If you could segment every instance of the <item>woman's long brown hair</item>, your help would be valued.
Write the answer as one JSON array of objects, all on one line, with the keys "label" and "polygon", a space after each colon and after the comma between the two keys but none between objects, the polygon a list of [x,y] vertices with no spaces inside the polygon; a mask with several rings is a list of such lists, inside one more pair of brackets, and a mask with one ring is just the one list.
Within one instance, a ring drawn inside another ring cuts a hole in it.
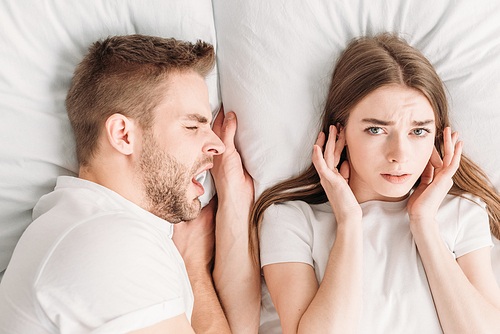
[{"label": "woman's long brown hair", "polygon": [[[330,124],[346,126],[352,108],[371,92],[386,85],[402,85],[416,89],[426,96],[434,109],[436,129],[435,145],[442,158],[444,151],[442,134],[445,127],[450,126],[446,94],[442,83],[433,66],[420,52],[407,44],[407,42],[393,34],[385,33],[372,37],[363,37],[353,40],[340,56],[335,67],[323,115],[322,130],[328,139]],[[288,201],[301,200],[310,204],[320,204],[328,201],[315,168],[312,163],[302,174],[280,183],[264,191],[253,206],[250,219],[250,250],[258,263],[258,241],[260,237],[260,227],[264,211],[273,204]],[[459,196],[468,193],[478,197],[485,202],[489,216],[491,233],[500,240],[500,197],[483,171],[467,157],[462,155],[460,166],[453,177],[454,185],[448,193]],[[344,150],[339,165],[347,158]]]}]

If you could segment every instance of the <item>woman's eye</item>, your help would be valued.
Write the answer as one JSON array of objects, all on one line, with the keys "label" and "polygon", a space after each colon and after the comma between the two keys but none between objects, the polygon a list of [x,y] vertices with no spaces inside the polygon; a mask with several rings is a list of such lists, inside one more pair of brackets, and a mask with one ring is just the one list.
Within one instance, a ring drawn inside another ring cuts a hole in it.
[{"label": "woman's eye", "polygon": [[366,130],[370,133],[373,134],[379,134],[383,133],[383,130],[381,128],[377,127],[370,127]]},{"label": "woman's eye", "polygon": [[192,127],[187,127],[188,130],[196,130],[199,128],[195,126]]},{"label": "woman's eye", "polygon": [[422,136],[429,132],[428,131],[422,128],[420,128],[412,130],[412,133],[417,136]]}]

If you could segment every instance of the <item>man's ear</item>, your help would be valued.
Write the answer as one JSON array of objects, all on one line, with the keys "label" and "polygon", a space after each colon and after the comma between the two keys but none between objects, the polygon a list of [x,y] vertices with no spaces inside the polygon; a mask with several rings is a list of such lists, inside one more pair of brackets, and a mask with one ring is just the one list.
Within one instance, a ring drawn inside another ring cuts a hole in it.
[{"label": "man's ear", "polygon": [[116,113],[110,116],[106,121],[105,125],[106,137],[111,146],[119,152],[125,155],[129,155],[133,153],[134,141],[137,136],[137,124],[132,120],[121,114]]}]

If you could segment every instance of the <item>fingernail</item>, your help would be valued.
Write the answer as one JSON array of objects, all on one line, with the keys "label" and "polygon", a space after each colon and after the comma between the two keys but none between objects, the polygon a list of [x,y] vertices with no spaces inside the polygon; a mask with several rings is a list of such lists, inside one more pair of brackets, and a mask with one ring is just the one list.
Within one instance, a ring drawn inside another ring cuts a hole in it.
[{"label": "fingernail", "polygon": [[228,120],[232,120],[234,118],[234,114],[231,112],[232,113],[228,113],[226,116],[226,117]]}]

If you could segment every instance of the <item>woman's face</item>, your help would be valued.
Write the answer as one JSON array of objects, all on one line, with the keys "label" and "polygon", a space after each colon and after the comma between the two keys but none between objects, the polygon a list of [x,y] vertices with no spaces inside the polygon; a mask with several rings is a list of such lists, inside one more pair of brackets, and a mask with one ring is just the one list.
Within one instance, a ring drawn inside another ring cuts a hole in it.
[{"label": "woman's face", "polygon": [[436,129],[434,112],[427,98],[417,90],[399,85],[390,85],[378,89],[368,95],[355,106],[351,112],[345,130],[346,141],[350,171],[349,183],[354,194],[360,203],[372,200],[395,201],[403,199],[411,189],[422,173],[430,158],[433,150]]}]

